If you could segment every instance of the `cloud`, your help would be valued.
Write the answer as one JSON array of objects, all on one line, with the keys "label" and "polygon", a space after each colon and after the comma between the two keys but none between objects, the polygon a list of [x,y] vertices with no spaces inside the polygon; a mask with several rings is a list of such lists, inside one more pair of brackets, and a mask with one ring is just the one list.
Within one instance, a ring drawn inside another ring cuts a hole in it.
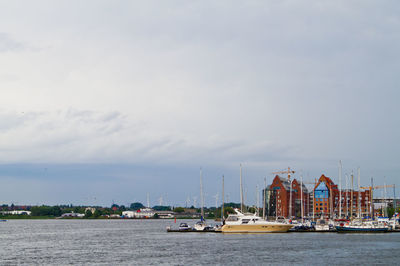
[{"label": "cloud", "polygon": [[324,168],[336,174],[337,160],[341,159],[351,165],[360,165],[372,172],[374,167],[387,170],[393,177],[396,172],[400,130],[398,77],[400,36],[399,4],[389,0],[386,5],[378,5],[372,1],[334,2],[308,1],[189,2],[175,1],[161,2],[92,1],[44,2],[32,3],[27,1],[22,11],[19,3],[0,3],[0,24],[5,25],[0,36],[0,107],[0,161],[4,163],[113,163],[167,166],[178,169],[184,165],[236,168],[240,161],[263,172],[266,168],[282,169],[288,166],[307,169],[318,175]]},{"label": "cloud", "polygon": [[0,32],[0,53],[8,52],[11,51],[15,51],[23,49],[24,47],[23,43],[17,41],[13,39],[9,36],[9,34],[2,32]]}]

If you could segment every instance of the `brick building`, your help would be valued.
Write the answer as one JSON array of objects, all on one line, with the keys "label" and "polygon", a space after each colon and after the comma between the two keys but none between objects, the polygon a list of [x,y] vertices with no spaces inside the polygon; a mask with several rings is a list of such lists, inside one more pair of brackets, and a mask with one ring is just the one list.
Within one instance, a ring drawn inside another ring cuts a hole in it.
[{"label": "brick building", "polygon": [[[296,179],[284,178],[276,175],[271,185],[268,186],[265,192],[266,215],[271,216],[279,216],[288,217],[292,216],[301,217],[301,191],[303,191],[303,213],[305,216],[308,211],[309,194],[307,188],[303,183],[303,188],[301,189],[300,184]],[[263,193],[264,196],[264,190]]]},{"label": "brick building", "polygon": [[322,175],[319,179],[317,183],[314,188],[313,199],[314,199],[313,203],[313,207],[314,215],[319,216],[332,216],[336,205],[337,207],[337,203],[339,192],[338,188],[329,177]]},{"label": "brick building", "polygon": [[[340,212],[339,207],[340,202],[339,199],[340,193],[337,185],[328,177],[322,175],[315,186],[313,192],[313,216],[339,217]],[[342,217],[353,217],[357,216],[360,211],[362,216],[368,216],[372,211],[372,207],[370,203],[370,195],[369,191],[356,191],[349,189],[345,190],[342,190],[341,195],[342,198],[341,203],[341,213]]]}]

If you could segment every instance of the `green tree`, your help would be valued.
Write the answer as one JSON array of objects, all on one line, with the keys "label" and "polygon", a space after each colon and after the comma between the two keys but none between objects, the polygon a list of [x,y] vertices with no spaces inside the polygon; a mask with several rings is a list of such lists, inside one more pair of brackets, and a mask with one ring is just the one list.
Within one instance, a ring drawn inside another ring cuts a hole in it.
[{"label": "green tree", "polygon": [[142,203],[138,202],[135,202],[130,204],[130,209],[135,210],[137,210],[145,207],[144,206]]},{"label": "green tree", "polygon": [[173,211],[177,213],[183,213],[184,212],[184,208],[182,207],[176,207],[176,209],[175,207]]},{"label": "green tree", "polygon": [[93,214],[93,217],[96,218],[100,217],[102,215],[101,210],[98,209],[97,208]]},{"label": "green tree", "polygon": [[91,218],[93,215],[94,214],[90,211],[92,210],[87,210],[85,213],[85,218]]},{"label": "green tree", "polygon": [[171,207],[169,206],[162,206],[156,205],[158,206],[154,206],[153,209],[157,211],[171,211]]}]

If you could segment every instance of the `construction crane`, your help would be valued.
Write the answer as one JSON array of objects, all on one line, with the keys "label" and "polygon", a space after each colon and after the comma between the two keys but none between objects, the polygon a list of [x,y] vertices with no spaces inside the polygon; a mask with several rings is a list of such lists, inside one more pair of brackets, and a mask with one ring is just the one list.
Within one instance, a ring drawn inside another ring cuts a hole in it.
[{"label": "construction crane", "polygon": [[[365,187],[360,187],[360,189],[366,189],[370,191],[370,195],[371,215],[373,215],[372,211],[373,199],[373,190],[383,188],[393,188],[395,192],[395,184],[391,184],[393,185],[385,185],[373,186],[373,185]],[[395,195],[393,201],[395,207],[396,202]]]},{"label": "construction crane", "polygon": [[395,188],[395,184],[391,184],[393,185],[386,185],[374,186],[360,187],[360,189],[365,189],[370,190],[371,196],[371,200],[373,199],[372,196],[373,196],[372,192],[373,193],[372,191],[376,189],[385,188]]},{"label": "construction crane", "polygon": [[271,173],[274,174],[288,174],[288,181],[290,182],[291,173],[292,174],[296,173],[294,172],[296,171],[291,170],[289,166],[288,169],[288,170],[276,172]]}]

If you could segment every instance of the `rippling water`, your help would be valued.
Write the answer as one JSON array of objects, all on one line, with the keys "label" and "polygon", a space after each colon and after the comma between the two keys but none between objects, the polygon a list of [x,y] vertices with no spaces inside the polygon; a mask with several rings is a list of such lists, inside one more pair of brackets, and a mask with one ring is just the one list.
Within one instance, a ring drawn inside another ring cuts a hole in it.
[{"label": "rippling water", "polygon": [[77,265],[81,264],[122,265],[156,265],[160,264],[177,265],[200,264],[234,264],[238,265],[249,264],[342,264],[396,264],[398,253],[400,249],[400,233],[374,234],[300,233],[272,234],[227,234],[205,233],[167,233],[165,227],[174,223],[170,220],[10,220],[0,223],[0,264],[38,264],[59,265],[70,264]]}]

